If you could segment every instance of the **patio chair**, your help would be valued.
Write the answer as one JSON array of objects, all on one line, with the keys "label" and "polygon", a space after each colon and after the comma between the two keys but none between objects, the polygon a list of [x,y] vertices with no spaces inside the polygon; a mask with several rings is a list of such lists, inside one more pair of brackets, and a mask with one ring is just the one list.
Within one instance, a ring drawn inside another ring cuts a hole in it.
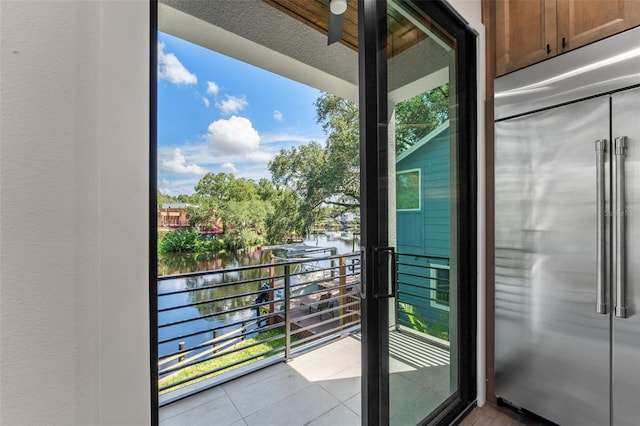
[{"label": "patio chair", "polygon": [[[310,314],[314,312],[320,312],[329,309],[333,307],[336,301],[330,300],[331,296],[332,296],[330,292],[321,295],[317,303],[309,306],[309,312]],[[335,311],[331,310],[329,313],[331,314],[331,318],[335,316]],[[324,313],[320,313],[319,317],[322,322]]]}]

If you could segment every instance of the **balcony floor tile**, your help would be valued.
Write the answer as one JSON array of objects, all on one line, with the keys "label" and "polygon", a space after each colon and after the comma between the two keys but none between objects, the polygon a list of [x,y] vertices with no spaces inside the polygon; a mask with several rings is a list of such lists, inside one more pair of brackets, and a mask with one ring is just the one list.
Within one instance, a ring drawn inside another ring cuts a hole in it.
[{"label": "balcony floor tile", "polygon": [[282,399],[276,403],[272,404],[257,412],[245,418],[245,420],[249,426],[257,425],[290,426],[305,425],[315,419],[330,411],[340,405],[339,401],[318,385],[312,385],[286,398]]},{"label": "balcony floor tile", "polygon": [[180,426],[184,425],[195,426],[224,426],[236,424],[245,424],[243,423],[237,423],[243,421],[242,417],[235,407],[233,403],[229,397],[225,396],[210,401],[190,409],[176,416],[161,421],[163,426]]},{"label": "balcony floor tile", "polygon": [[173,404],[171,404],[161,408],[159,412],[159,419],[164,425],[164,421],[187,412],[209,402],[217,400],[221,398],[227,397],[227,395],[222,387],[216,387],[197,394]]},{"label": "balcony floor tile", "polygon": [[339,401],[343,402],[358,394],[361,390],[361,380],[359,376],[358,377],[336,378],[332,378],[328,380],[319,381],[318,384],[327,391]]},{"label": "balcony floor tile", "polygon": [[361,418],[361,394],[359,393],[354,396],[346,401],[346,402],[343,404]]},{"label": "balcony floor tile", "polygon": [[[236,426],[269,425],[283,426],[288,425],[360,425],[361,409],[361,343],[357,337],[351,336],[317,348],[299,356],[288,362],[276,364],[161,408],[160,417],[162,426],[223,424]],[[411,412],[424,412],[425,405],[437,404],[444,400],[449,390],[448,358],[441,362],[438,354],[422,358],[413,354],[408,342],[395,341],[402,356],[393,357],[391,361],[392,377],[392,397],[399,397],[401,401],[392,414],[397,419],[412,421]]]},{"label": "balcony floor tile", "polygon": [[234,382],[230,382],[230,386],[222,385],[234,404],[244,418],[262,409],[280,401],[285,400],[299,392],[310,386],[310,383],[301,375],[294,370],[286,368],[279,373],[265,378],[257,384],[253,383],[243,387],[239,387]]},{"label": "balcony floor tile", "polygon": [[361,421],[360,416],[356,414],[344,405],[341,404],[330,411],[320,416],[308,424],[310,426],[361,426]]}]

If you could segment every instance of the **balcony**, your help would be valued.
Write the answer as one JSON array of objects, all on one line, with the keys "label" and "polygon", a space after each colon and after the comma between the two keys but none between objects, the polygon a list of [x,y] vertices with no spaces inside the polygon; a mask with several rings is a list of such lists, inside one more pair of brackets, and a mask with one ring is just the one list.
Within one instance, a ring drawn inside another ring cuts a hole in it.
[{"label": "balcony", "polygon": [[159,389],[161,398],[181,398],[184,392],[197,392],[203,387],[215,386],[220,381],[229,381],[240,367],[242,372],[261,367],[264,362],[278,362],[289,359],[331,339],[351,333],[359,328],[359,260],[357,255],[315,256],[307,251],[304,256],[293,259],[272,257],[272,263],[162,277],[158,278],[159,368]]},{"label": "balcony", "polygon": [[[212,424],[221,425],[360,425],[360,376],[361,372],[359,335],[355,334],[307,352],[285,363],[278,363],[160,408],[160,421],[163,426]],[[415,418],[426,409],[435,408],[449,396],[449,353],[445,350],[416,339],[409,334],[394,332],[391,336],[392,398],[397,397],[392,403],[392,418],[395,424],[416,424],[419,418]],[[418,396],[423,396],[417,413],[416,404]],[[392,392],[400,386],[404,387],[402,392]],[[432,407],[425,407],[424,395],[428,396],[426,403]],[[414,349],[410,351],[402,350],[410,347]]]},{"label": "balcony", "polygon": [[[361,345],[359,332],[360,282],[359,255],[342,255],[275,260],[270,264],[160,277],[158,294],[160,419],[162,425],[207,424],[249,425],[360,424]],[[423,323],[420,306],[431,306],[434,300],[442,302],[441,293],[448,292],[426,267],[421,274],[419,267],[430,263],[421,257],[397,258],[399,291],[398,299],[406,298],[396,305],[396,327],[390,336],[392,419],[399,424],[416,423],[426,408],[437,408],[451,393],[448,346],[407,327],[401,323]],[[423,275],[429,289],[417,289],[407,278],[407,273],[414,277]],[[418,292],[426,299],[415,305]],[[403,291],[412,297],[414,305],[408,306],[409,296],[403,296]]]},{"label": "balcony", "polygon": [[360,343],[356,337],[347,337],[303,354],[286,363],[281,362],[241,377],[190,397],[160,408],[160,421],[162,426],[179,425],[301,425],[305,424],[348,425],[360,425]]}]

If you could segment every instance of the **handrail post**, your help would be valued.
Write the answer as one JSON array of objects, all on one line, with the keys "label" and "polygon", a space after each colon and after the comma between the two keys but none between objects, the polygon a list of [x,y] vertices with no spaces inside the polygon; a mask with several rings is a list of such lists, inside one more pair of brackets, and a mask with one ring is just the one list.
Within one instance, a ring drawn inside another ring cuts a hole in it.
[{"label": "handrail post", "polygon": [[345,304],[347,303],[346,296],[346,257],[343,256],[339,258],[339,303],[340,307],[339,312],[339,324],[340,328],[344,327],[345,320],[346,320],[344,316],[346,312]]},{"label": "handrail post", "polygon": [[[330,262],[331,268],[331,278],[334,278],[335,276],[335,258],[332,258]],[[335,256],[337,254],[337,250],[336,248],[332,248],[330,251],[331,256]]]},{"label": "handrail post", "polygon": [[[270,277],[269,282],[269,308],[270,314],[274,314],[275,312],[274,300],[275,284],[275,257],[272,253],[270,256],[270,261],[271,265],[269,269],[269,273]],[[269,325],[273,325],[275,322],[275,316],[271,315],[268,321]]]},{"label": "handrail post", "polygon": [[[185,348],[185,342],[183,341],[184,342],[179,342],[178,346],[178,350],[181,351]],[[184,354],[183,356],[182,354],[178,359],[179,362],[183,361],[185,358]]]},{"label": "handrail post", "polygon": [[284,306],[285,328],[285,359],[291,359],[291,329],[290,300],[290,265],[286,264],[284,267]]}]

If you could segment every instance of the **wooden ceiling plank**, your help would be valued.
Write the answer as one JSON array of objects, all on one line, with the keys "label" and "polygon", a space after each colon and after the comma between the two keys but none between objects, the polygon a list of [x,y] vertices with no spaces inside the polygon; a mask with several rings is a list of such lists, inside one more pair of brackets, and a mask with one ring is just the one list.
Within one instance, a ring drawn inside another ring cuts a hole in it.
[{"label": "wooden ceiling plank", "polygon": [[[328,34],[328,25],[330,12],[328,2],[321,0],[262,0],[266,3],[299,21],[317,30],[326,35]],[[343,37],[341,43],[352,49],[357,51],[358,36],[357,31],[357,1],[353,0],[348,3],[348,8],[345,13]]]}]

